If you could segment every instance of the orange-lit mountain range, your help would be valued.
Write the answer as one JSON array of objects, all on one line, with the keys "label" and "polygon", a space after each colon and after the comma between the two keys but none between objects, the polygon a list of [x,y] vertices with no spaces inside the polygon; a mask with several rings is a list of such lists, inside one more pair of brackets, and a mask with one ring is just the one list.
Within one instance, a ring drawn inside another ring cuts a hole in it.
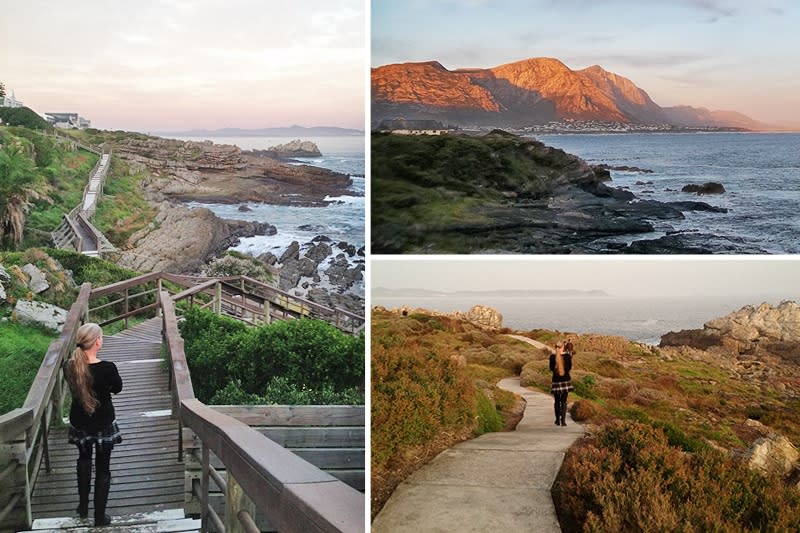
[{"label": "orange-lit mountain range", "polygon": [[706,126],[769,129],[766,125],[735,112],[714,111],[686,106],[662,108],[629,79],[607,71],[596,65],[580,70],[572,70],[559,60],[550,58],[533,58],[486,69],[463,69],[450,71],[437,62],[392,64],[372,69],[372,120],[375,125],[386,118],[435,119],[452,125],[484,125],[516,127],[567,119],[644,124],[673,124],[679,126]]}]

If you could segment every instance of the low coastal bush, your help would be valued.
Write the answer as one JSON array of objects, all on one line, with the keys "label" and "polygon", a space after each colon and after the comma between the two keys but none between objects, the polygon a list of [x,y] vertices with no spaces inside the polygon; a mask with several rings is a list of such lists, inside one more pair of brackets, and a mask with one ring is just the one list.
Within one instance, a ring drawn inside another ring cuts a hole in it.
[{"label": "low coastal bush", "polygon": [[292,404],[296,403],[334,403],[363,404],[364,354],[364,338],[351,336],[322,321],[307,319],[282,321],[256,327],[251,327],[229,318],[217,316],[206,310],[191,307],[185,314],[180,326],[196,396],[206,403],[228,402]]},{"label": "low coastal bush", "polygon": [[678,447],[672,445],[668,436],[662,429],[632,421],[618,421],[604,427],[594,436],[569,450],[553,488],[553,494],[562,526],[565,530],[590,532],[621,531],[797,531],[800,526],[800,493],[787,487],[777,478],[765,477],[751,470],[743,463],[710,449],[688,454]]}]

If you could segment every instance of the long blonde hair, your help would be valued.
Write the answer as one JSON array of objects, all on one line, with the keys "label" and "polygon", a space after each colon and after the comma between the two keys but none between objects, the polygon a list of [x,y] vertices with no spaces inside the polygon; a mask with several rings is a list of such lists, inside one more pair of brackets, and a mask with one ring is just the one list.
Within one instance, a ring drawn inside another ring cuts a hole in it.
[{"label": "long blonde hair", "polygon": [[96,397],[92,388],[93,378],[88,366],[88,358],[85,349],[92,345],[102,334],[102,330],[97,323],[86,323],[79,327],[76,337],[77,346],[73,351],[65,366],[65,375],[74,398],[78,400],[89,415],[93,414],[99,402]]},{"label": "long blonde hair", "polygon": [[560,342],[556,344],[555,357],[555,364],[557,373],[560,377],[565,375],[564,361],[563,352],[563,344]]}]

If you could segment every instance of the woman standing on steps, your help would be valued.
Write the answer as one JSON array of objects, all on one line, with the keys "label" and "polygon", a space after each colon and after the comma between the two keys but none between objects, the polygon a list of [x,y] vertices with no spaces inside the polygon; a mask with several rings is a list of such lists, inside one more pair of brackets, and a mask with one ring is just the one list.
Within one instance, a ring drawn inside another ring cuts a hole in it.
[{"label": "woman standing on steps", "polygon": [[72,394],[70,418],[69,442],[77,446],[79,454],[77,465],[79,504],[77,511],[81,518],[87,518],[92,466],[92,455],[95,450],[95,479],[94,512],[95,526],[109,525],[111,520],[105,513],[111,479],[110,470],[110,455],[115,444],[123,442],[116,420],[111,395],[122,391],[122,381],[114,362],[98,360],[97,354],[103,345],[102,329],[96,323],[86,323],[78,329],[76,339],[77,346],[65,365],[65,376]]},{"label": "woman standing on steps", "polygon": [[565,420],[567,404],[568,392],[574,390],[571,380],[570,373],[572,365],[572,355],[564,350],[564,343],[560,341],[556,344],[555,353],[551,354],[549,360],[549,368],[553,372],[552,377],[551,392],[554,397],[555,425],[566,426]]}]

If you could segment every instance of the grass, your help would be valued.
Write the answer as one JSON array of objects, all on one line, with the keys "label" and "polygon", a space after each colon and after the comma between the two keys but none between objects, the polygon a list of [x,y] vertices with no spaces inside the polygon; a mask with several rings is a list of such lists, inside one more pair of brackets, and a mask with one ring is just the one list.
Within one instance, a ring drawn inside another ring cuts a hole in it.
[{"label": "grass", "polygon": [[0,382],[0,415],[17,408],[21,407],[51,341],[57,337],[56,333],[22,325],[14,322],[0,322],[0,375],[4,376]]},{"label": "grass", "polygon": [[94,220],[96,225],[114,245],[120,248],[126,248],[127,241],[134,233],[154,221],[157,212],[144,198],[140,182],[146,177],[147,173],[131,173],[127,164],[114,157],[104,189],[104,200],[99,202]]}]

